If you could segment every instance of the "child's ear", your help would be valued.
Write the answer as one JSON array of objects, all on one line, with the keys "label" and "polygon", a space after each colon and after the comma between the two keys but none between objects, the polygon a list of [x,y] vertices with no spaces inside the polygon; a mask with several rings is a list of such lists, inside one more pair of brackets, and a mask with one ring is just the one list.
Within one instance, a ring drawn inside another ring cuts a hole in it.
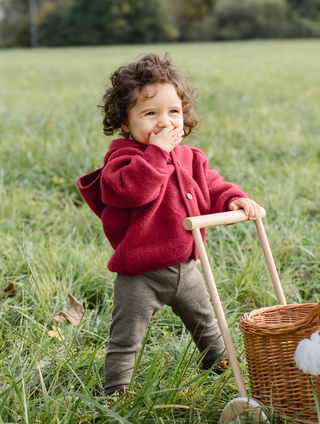
[{"label": "child's ear", "polygon": [[121,126],[121,127],[125,132],[130,133],[130,130],[127,124],[125,123],[124,122]]}]

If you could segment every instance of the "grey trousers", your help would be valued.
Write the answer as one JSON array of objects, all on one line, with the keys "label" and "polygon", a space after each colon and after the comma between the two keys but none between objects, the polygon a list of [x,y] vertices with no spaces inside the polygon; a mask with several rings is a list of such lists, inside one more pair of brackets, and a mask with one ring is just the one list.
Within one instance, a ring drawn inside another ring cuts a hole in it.
[{"label": "grey trousers", "polygon": [[160,269],[134,277],[118,274],[114,282],[114,303],[110,336],[105,358],[105,389],[108,393],[130,383],[136,354],[141,345],[148,326],[153,315],[165,304],[170,306],[175,314],[180,317],[183,323],[191,334],[194,341],[200,352],[204,352],[203,365],[209,369],[217,360],[225,357],[225,348],[204,281],[193,260],[189,259],[178,265]]}]

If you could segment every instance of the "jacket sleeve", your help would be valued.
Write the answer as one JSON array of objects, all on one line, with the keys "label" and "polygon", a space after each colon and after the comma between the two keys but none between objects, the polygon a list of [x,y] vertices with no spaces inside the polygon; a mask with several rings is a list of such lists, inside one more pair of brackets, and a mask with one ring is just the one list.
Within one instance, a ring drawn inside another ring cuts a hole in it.
[{"label": "jacket sleeve", "polygon": [[102,202],[108,205],[119,208],[138,207],[142,206],[156,199],[167,183],[168,177],[166,170],[166,166],[169,154],[164,150],[157,146],[153,145],[148,145],[145,151],[132,147],[121,148],[114,151],[109,157],[102,172],[101,185],[101,196]]},{"label": "jacket sleeve", "polygon": [[193,148],[194,162],[194,173],[198,175],[202,175],[202,177],[205,181],[205,187],[203,187],[203,192],[207,190],[210,201],[210,213],[218,213],[228,211],[229,204],[234,200],[241,197],[249,197],[235,185],[228,182],[224,182],[222,178],[216,170],[212,169],[208,169],[208,160],[204,152],[196,148]]},{"label": "jacket sleeve", "polygon": [[218,213],[228,211],[229,204],[234,200],[238,198],[244,197],[248,197],[245,192],[241,190],[235,185],[228,182],[224,182],[222,178],[217,171],[213,170],[207,170],[207,181],[211,202],[211,213]]}]

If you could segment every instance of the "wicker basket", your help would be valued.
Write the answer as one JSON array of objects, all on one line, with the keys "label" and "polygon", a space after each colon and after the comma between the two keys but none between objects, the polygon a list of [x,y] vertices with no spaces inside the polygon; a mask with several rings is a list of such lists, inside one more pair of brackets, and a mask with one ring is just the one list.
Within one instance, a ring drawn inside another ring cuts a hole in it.
[{"label": "wicker basket", "polygon": [[320,377],[315,377],[304,373],[298,369],[294,362],[293,357],[296,347],[302,339],[309,338],[312,333],[320,329],[320,304],[284,305],[259,309],[246,314],[240,319],[239,328],[243,333],[246,357],[252,392],[252,397],[266,406],[271,405],[289,418],[306,410],[297,420],[318,422],[316,410],[306,411],[311,408],[315,408],[315,401],[309,379],[312,379],[319,400],[320,402]]}]

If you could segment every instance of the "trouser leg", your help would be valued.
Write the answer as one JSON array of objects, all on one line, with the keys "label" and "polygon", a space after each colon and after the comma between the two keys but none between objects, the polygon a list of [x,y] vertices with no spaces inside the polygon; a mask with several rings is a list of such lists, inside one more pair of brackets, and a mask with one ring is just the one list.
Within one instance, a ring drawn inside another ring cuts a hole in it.
[{"label": "trouser leg", "polygon": [[136,354],[140,347],[152,316],[162,307],[166,300],[166,297],[172,295],[173,289],[161,283],[162,279],[162,269],[157,271],[144,274],[137,277],[131,277],[118,274],[114,283],[114,303],[112,315],[112,322],[110,332],[110,336],[105,358],[105,389],[107,393],[124,385],[129,385],[132,375]]},{"label": "trouser leg", "polygon": [[129,385],[131,379],[136,353],[139,349],[152,316],[165,304],[171,306],[174,313],[180,317],[186,327],[190,332],[200,352],[204,352],[203,364],[207,368],[211,367],[217,360],[225,357],[224,345],[203,279],[193,260],[187,260],[182,264],[158,270],[135,277],[130,277],[118,274],[114,283],[114,304],[112,316],[113,320],[110,331],[110,336],[105,359],[105,386],[106,392],[116,390],[124,385]]},{"label": "trouser leg", "polygon": [[180,266],[180,277],[178,289],[175,297],[170,305],[174,313],[179,316],[184,324],[191,334],[196,345],[201,353],[204,352],[204,356],[202,362],[205,368],[209,368],[219,360],[226,357],[225,348],[221,333],[214,315],[213,309],[204,281],[200,272],[195,265],[193,260],[184,261]]}]

